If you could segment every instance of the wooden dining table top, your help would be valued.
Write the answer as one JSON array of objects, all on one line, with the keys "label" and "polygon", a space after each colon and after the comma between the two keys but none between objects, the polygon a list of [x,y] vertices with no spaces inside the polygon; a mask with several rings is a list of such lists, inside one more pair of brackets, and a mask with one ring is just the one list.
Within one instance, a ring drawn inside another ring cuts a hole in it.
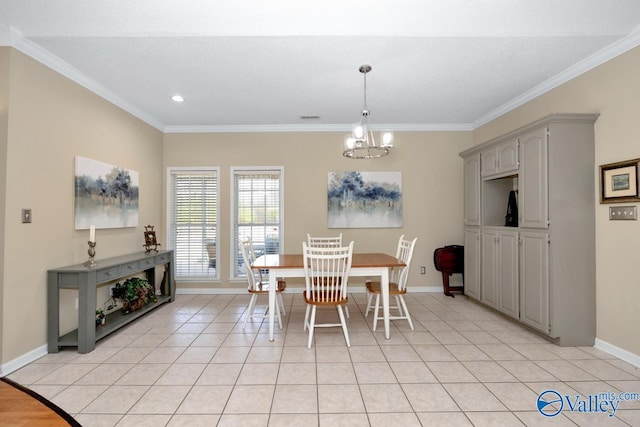
[{"label": "wooden dining table top", "polygon": [[[257,257],[252,266],[253,269],[275,269],[304,268],[303,254],[267,254]],[[388,267],[403,267],[407,265],[393,256],[383,253],[354,253],[352,256],[352,263],[351,268],[365,268]]]}]

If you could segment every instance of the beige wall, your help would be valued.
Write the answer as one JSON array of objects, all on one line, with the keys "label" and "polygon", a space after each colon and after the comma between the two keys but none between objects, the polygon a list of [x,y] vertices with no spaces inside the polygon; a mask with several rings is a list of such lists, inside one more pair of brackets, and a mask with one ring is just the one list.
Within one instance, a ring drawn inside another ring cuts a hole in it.
[{"label": "beige wall", "polygon": [[[74,157],[81,156],[139,171],[140,183],[139,227],[96,231],[96,259],[140,251],[143,243],[143,225],[156,224],[162,237],[162,133],[137,119],[75,83],[15,50],[10,50],[10,94],[8,102],[9,108],[7,142],[6,195],[3,212],[5,229],[2,286],[4,295],[2,309],[3,328],[2,339],[2,362],[6,363],[46,344],[46,270],[86,261],[88,230],[74,231]],[[77,312],[74,307],[75,294],[68,290],[63,297],[61,326],[63,330],[76,326]],[[21,208],[32,208],[33,224],[21,224],[20,217]]]},{"label": "beige wall", "polygon": [[[219,166],[221,199],[219,226],[220,233],[221,283],[211,285],[197,284],[190,285],[178,283],[179,287],[228,287],[230,272],[230,166],[283,166],[285,178],[284,248],[285,252],[300,252],[307,233],[319,235],[343,234],[343,241],[355,240],[355,251],[395,252],[398,238],[403,232],[408,237],[418,237],[408,281],[410,286],[442,286],[441,276],[433,267],[432,255],[435,248],[448,244],[463,244],[462,213],[463,200],[462,163],[457,153],[471,146],[471,132],[410,132],[396,133],[396,147],[391,155],[382,159],[370,160],[355,160],[342,157],[343,133],[312,132],[308,133],[236,133],[166,134],[164,140],[164,166]],[[327,174],[334,171],[398,171],[402,172],[403,208],[403,227],[387,229],[327,229]],[[420,265],[426,266],[427,275],[419,275]],[[234,284],[242,288],[247,284]]]},{"label": "beige wall", "polygon": [[[10,48],[0,47],[0,242],[4,242],[5,228],[5,205],[6,183],[7,151],[7,132],[9,85]],[[3,273],[0,273],[0,356],[3,352],[3,346],[4,326],[2,311],[4,291],[2,286],[3,280]],[[4,245],[0,243],[0,272],[4,272]]]},{"label": "beige wall", "polygon": [[[531,101],[478,129],[474,133],[474,143],[480,143],[551,113],[559,112],[582,113],[601,113],[594,128],[596,139],[594,177],[598,189],[598,165],[640,157],[640,56],[640,47],[628,52]],[[596,212],[596,264],[597,338],[640,356],[640,341],[637,330],[640,320],[640,276],[637,268],[639,257],[640,223],[636,221],[608,221],[608,205],[598,204],[594,208]],[[638,207],[638,203],[624,203]]]}]

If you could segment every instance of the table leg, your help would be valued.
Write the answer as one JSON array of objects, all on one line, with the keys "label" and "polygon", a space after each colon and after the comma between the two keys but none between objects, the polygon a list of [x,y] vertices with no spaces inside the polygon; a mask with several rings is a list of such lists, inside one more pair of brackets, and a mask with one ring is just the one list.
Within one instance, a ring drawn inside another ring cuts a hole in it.
[{"label": "table leg", "polygon": [[277,279],[274,271],[269,274],[269,309],[268,307],[269,315],[269,341],[274,341],[274,328],[276,308],[277,301],[276,300]]},{"label": "table leg", "polygon": [[95,330],[96,326],[95,321],[96,289],[95,285],[87,285],[85,282],[84,286],[79,286],[78,333],[78,353],[83,354],[91,352],[95,349]]},{"label": "table leg", "polygon": [[385,338],[388,339],[390,338],[390,319],[389,296],[389,268],[383,268],[381,272],[381,285],[383,308],[383,317],[385,333]]}]

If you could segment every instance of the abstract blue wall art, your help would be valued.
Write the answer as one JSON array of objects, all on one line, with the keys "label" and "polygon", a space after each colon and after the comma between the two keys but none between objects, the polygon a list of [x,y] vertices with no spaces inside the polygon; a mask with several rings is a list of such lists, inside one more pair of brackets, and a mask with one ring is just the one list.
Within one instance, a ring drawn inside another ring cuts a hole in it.
[{"label": "abstract blue wall art", "polygon": [[328,228],[389,228],[402,227],[402,197],[401,172],[329,172],[328,177]]},{"label": "abstract blue wall art", "polygon": [[128,170],[123,168],[98,161],[76,156],[75,161],[75,230],[89,229],[91,224],[98,228],[113,228],[134,227],[138,226],[139,182],[139,175],[137,171]]}]

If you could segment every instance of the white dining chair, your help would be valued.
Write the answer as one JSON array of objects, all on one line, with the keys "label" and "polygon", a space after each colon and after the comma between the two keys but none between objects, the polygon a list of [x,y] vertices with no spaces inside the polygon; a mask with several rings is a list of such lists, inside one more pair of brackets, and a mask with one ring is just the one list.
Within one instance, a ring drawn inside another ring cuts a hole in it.
[{"label": "white dining chair", "polygon": [[[417,237],[412,240],[405,240],[403,234],[399,240],[397,248],[396,257],[407,265],[401,268],[395,268],[391,270],[389,280],[389,297],[394,296],[396,305],[388,307],[391,310],[397,310],[397,315],[390,315],[389,320],[407,319],[411,330],[415,330],[404,297],[406,293],[406,284],[410,268],[410,265]],[[377,321],[384,318],[379,316],[380,304],[381,286],[380,282],[368,281],[366,282],[367,296],[367,307],[365,313],[365,317],[369,315],[370,310],[374,307],[373,330],[376,331]],[[372,302],[375,294],[375,303],[372,307]]]},{"label": "white dining chair", "polygon": [[[338,236],[326,237],[315,237],[307,233],[307,245],[310,247],[319,248],[323,248],[342,247],[342,232]],[[346,317],[350,319],[349,307],[345,305],[345,309]]]},{"label": "white dining chair", "polygon": [[[244,243],[247,247],[247,254],[249,258],[249,264],[252,265],[256,258],[261,254],[263,254],[264,250],[260,253],[255,250],[251,237],[245,237],[240,239],[241,245]],[[280,305],[280,309],[281,315],[286,316],[286,311],[283,299],[281,294],[278,294],[277,303],[281,304]],[[257,273],[257,280],[259,283],[263,283],[267,284],[268,280],[264,280],[262,275],[263,271],[261,270],[253,270],[255,275]]]},{"label": "white dining chair", "polygon": [[[304,300],[307,305],[304,323],[304,329],[309,328],[308,349],[312,345],[315,328],[322,327],[334,327],[341,326],[347,346],[351,347],[343,307],[348,301],[348,280],[351,267],[354,242],[345,247],[317,248],[308,246],[306,242],[303,242],[303,261],[305,276],[305,289],[303,293]],[[317,307],[332,307],[337,309],[340,323],[316,323],[316,313]]]},{"label": "white dining chair", "polygon": [[317,247],[321,248],[326,247],[342,247],[342,232],[338,236],[332,237],[316,237],[312,236],[307,232],[307,245],[310,247]]},{"label": "white dining chair", "polygon": [[[249,304],[246,309],[242,327],[244,329],[249,318],[264,318],[268,317],[268,307],[260,314],[255,313],[256,306],[258,295],[266,295],[268,298],[269,288],[269,283],[262,280],[261,272],[250,268],[254,260],[253,249],[250,239],[240,240],[239,245],[241,250],[244,268],[248,283],[248,292],[252,295]],[[278,279],[276,293],[277,293],[275,306],[276,316],[281,330],[282,328],[282,320],[281,316],[284,309],[284,303],[282,297],[282,293],[286,287],[286,282]]]}]

